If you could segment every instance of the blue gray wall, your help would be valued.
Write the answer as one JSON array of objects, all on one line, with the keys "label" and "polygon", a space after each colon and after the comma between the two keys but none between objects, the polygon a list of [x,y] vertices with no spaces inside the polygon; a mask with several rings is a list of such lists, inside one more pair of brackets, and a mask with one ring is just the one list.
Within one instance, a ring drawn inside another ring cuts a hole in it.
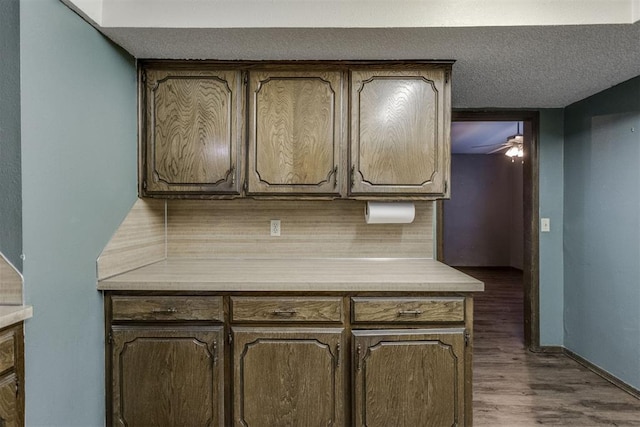
[{"label": "blue gray wall", "polygon": [[576,353],[631,385],[640,389],[640,77],[631,80],[565,108],[564,205],[564,253],[565,346]]},{"label": "blue gray wall", "polygon": [[18,269],[22,270],[22,261],[20,257],[22,250],[22,216],[20,142],[20,27],[19,23],[20,9],[20,0],[0,0],[0,157],[0,250]]},{"label": "blue gray wall", "polygon": [[541,218],[545,217],[551,219],[551,232],[539,234],[539,262],[540,344],[544,346],[562,346],[564,342],[563,326],[564,292],[563,275],[564,277],[563,254],[563,182],[564,109],[547,109],[540,111],[539,140],[539,213]]},{"label": "blue gray wall", "polygon": [[58,0],[22,0],[20,13],[21,59],[23,234],[26,303],[34,305],[34,317],[26,322],[26,426],[104,426],[104,342],[102,296],[96,289],[96,258],[136,199],[136,81],[134,60],[114,46]]}]

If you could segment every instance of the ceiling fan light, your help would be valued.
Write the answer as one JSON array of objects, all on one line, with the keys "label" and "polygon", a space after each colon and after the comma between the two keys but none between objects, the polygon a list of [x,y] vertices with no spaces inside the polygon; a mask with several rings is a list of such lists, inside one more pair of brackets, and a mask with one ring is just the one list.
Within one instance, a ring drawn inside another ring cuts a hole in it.
[{"label": "ceiling fan light", "polygon": [[524,155],[523,148],[524,147],[520,146],[519,145],[517,153],[517,157],[523,157]]},{"label": "ceiling fan light", "polygon": [[509,157],[513,157],[518,156],[518,151],[519,153],[518,147],[514,146],[511,146],[505,153],[505,155]]}]

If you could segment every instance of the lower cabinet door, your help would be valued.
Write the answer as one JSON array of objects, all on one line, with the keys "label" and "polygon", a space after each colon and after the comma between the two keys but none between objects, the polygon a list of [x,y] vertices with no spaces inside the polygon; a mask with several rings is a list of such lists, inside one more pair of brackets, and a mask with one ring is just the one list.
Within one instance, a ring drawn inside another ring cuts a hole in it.
[{"label": "lower cabinet door", "polygon": [[5,376],[0,379],[0,426],[5,427],[18,427],[23,425],[22,423],[18,406],[18,387],[16,374],[12,373]]},{"label": "lower cabinet door", "polygon": [[252,427],[285,427],[344,426],[344,336],[342,328],[238,328],[233,328],[233,393],[234,425]]},{"label": "lower cabinet door", "polygon": [[464,352],[465,348],[464,329],[400,329],[394,330],[364,330],[353,331],[353,350],[354,388],[353,402],[355,425],[371,427],[427,427],[464,426]]},{"label": "lower cabinet door", "polygon": [[164,327],[125,327],[113,326],[112,331],[112,424],[119,426],[223,426],[224,409],[224,357],[224,338],[222,326]]}]

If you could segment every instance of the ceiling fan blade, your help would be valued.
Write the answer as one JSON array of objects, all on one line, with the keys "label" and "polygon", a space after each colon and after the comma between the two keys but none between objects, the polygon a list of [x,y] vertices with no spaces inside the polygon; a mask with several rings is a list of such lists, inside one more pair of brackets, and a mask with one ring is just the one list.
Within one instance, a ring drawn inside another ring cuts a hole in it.
[{"label": "ceiling fan blade", "polygon": [[509,147],[511,145],[503,144],[502,146],[498,148],[493,150],[486,154],[493,154],[501,151]]},{"label": "ceiling fan blade", "polygon": [[494,143],[494,144],[476,145],[469,147],[472,148],[480,148],[496,146],[501,145],[505,145],[501,143]]}]

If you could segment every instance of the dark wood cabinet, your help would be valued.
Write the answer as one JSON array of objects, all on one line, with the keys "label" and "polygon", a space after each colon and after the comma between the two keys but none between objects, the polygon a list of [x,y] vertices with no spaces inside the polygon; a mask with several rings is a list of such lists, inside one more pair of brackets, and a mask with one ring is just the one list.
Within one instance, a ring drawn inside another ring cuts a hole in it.
[{"label": "dark wood cabinet", "polygon": [[449,67],[411,67],[405,68],[378,69],[362,68],[351,70],[350,86],[351,108],[350,122],[351,126],[350,156],[352,173],[351,178],[350,195],[443,196],[448,196],[447,182],[449,178],[450,146],[450,102]]},{"label": "dark wood cabinet", "polygon": [[342,188],[343,130],[343,72],[327,70],[258,70],[249,72],[249,125],[247,195],[323,195],[340,196]]},{"label": "dark wood cabinet", "polygon": [[218,194],[224,196],[240,195],[243,158],[243,118],[244,98],[242,94],[241,72],[233,69],[215,69],[204,67],[181,68],[177,67],[149,68],[141,70],[143,104],[141,132],[144,141],[142,169],[142,191],[144,195],[197,194]]},{"label": "dark wood cabinet", "polygon": [[24,425],[24,401],[25,397],[24,392],[24,350],[23,323],[21,323],[0,330],[0,426],[7,427],[18,427]]},{"label": "dark wood cabinet", "polygon": [[371,427],[464,426],[465,422],[465,346],[464,329],[445,329],[363,330],[353,331],[353,350],[354,380],[353,389],[355,425]]},{"label": "dark wood cabinet", "polygon": [[203,426],[224,426],[224,338],[222,326],[194,326],[150,327],[114,326],[111,333],[112,349],[112,397],[113,425],[126,426],[176,425]]},{"label": "dark wood cabinet", "polygon": [[241,197],[272,198],[435,199],[449,197],[451,104],[450,97],[451,62],[393,62],[317,61],[305,63],[285,62],[150,62],[143,62],[140,72],[140,142],[140,191],[143,196],[162,197],[228,198]]},{"label": "dark wood cabinet", "polygon": [[18,426],[23,425],[20,418],[18,398],[19,388],[17,376],[13,373],[5,376],[0,379],[0,426]]},{"label": "dark wood cabinet", "polygon": [[326,292],[304,295],[299,292],[219,292],[131,293],[114,291],[106,293],[107,336],[107,424],[120,426],[159,425],[219,426],[228,425],[249,427],[272,426],[431,426],[472,426],[471,387],[473,305],[471,295],[456,293],[370,293]]},{"label": "dark wood cabinet", "polygon": [[313,329],[298,327],[258,328],[247,328],[233,327],[234,426],[283,426],[345,426],[344,403],[344,343],[343,328],[327,328]]}]

